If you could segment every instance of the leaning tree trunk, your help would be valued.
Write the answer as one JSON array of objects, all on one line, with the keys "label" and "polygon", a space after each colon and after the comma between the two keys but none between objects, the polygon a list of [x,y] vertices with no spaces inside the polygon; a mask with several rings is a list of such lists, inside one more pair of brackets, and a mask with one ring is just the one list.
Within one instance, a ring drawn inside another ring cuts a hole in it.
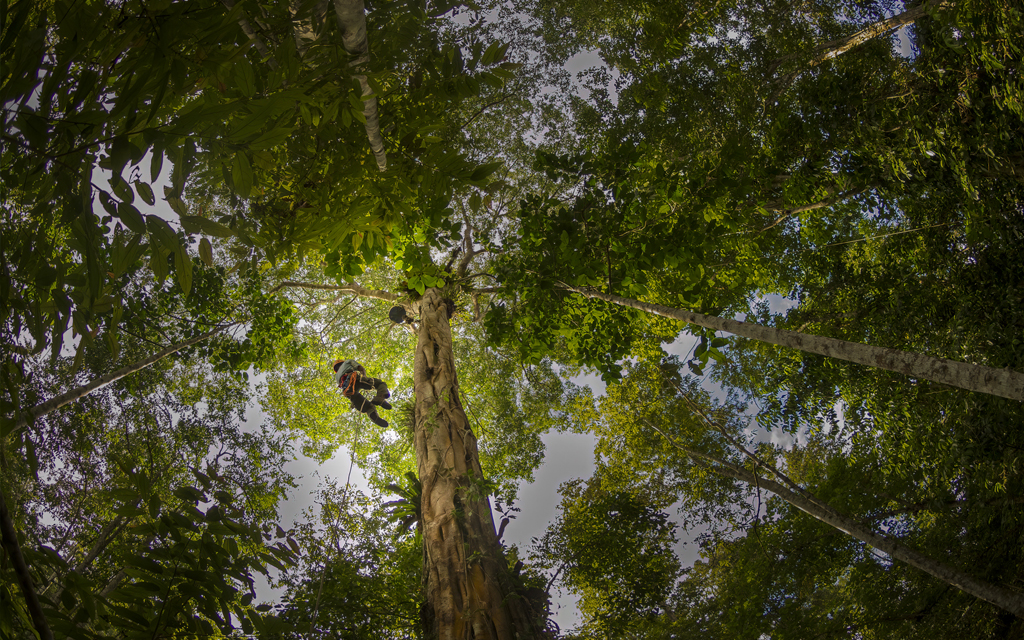
[{"label": "leaning tree trunk", "polygon": [[414,367],[415,401],[415,447],[422,490],[421,517],[425,554],[424,581],[426,585],[426,601],[422,613],[426,636],[438,640],[509,640],[535,638],[541,635],[527,601],[515,592],[495,530],[488,499],[482,485],[484,477],[480,466],[476,440],[460,401],[446,302],[437,288],[426,291],[419,305],[420,322]]},{"label": "leaning tree trunk", "polygon": [[148,367],[162,359],[190,346],[197,344],[232,327],[236,326],[239,322],[233,322],[170,346],[146,358],[99,377],[86,384],[34,406],[17,417],[12,419],[10,426],[0,426],[0,430],[5,436],[14,433],[27,426],[31,422],[120,379]]},{"label": "leaning tree trunk", "polygon": [[[838,57],[873,39],[887,34],[897,29],[914,23],[927,14],[933,7],[944,8],[954,4],[946,0],[927,0],[892,17],[876,22],[853,34],[824,43],[814,48],[810,59],[803,63],[801,68],[782,77],[778,83],[783,89],[794,81],[798,75],[827,61]],[[785,63],[801,56],[792,54],[780,58],[771,64],[770,70],[775,70]]]},{"label": "leaning tree trunk", "polygon": [[1020,401],[1024,401],[1024,374],[1008,369],[999,369],[889,348],[868,345],[717,317],[605,293],[566,286],[567,290],[592,298],[701,326],[718,331],[722,331],[759,341],[899,373],[915,378]]},{"label": "leaning tree trunk", "polygon": [[[659,432],[697,464],[717,474],[738,480],[753,488],[772,492],[793,506],[820,521],[887,554],[892,558],[916,568],[968,594],[991,603],[1013,614],[1019,618],[1024,618],[1024,595],[969,575],[951,566],[935,560],[907,546],[894,537],[876,532],[862,523],[839,512],[804,489],[794,490],[796,486],[789,478],[785,478],[794,488],[789,487],[768,478],[762,477],[743,467],[689,448],[677,442],[655,427]],[[772,469],[778,475],[783,475],[776,470]]]}]

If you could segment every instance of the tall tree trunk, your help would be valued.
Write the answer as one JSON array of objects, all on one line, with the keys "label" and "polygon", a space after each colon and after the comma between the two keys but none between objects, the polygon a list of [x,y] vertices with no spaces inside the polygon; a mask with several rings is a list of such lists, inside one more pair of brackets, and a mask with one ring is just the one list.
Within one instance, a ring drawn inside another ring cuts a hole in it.
[{"label": "tall tree trunk", "polygon": [[895,372],[914,378],[932,381],[959,388],[1016,400],[1024,400],[1024,374],[1008,369],[998,369],[915,353],[807,334],[712,316],[595,291],[566,287],[570,292],[682,321],[718,331],[723,331],[755,340]]},{"label": "tall tree trunk", "polygon": [[[352,58],[349,63],[350,67],[357,68],[370,60],[366,29],[364,0],[333,0],[338,23],[342,35],[343,47]],[[370,145],[379,169],[384,172],[387,163],[383,139],[380,128],[376,98],[364,74],[356,73],[354,77],[359,81],[362,93],[363,115],[365,119],[365,127]]]},{"label": "tall tree trunk", "polygon": [[905,545],[896,539],[873,531],[869,526],[839,512],[804,489],[799,489],[788,477],[772,467],[771,472],[781,478],[793,488],[757,474],[739,465],[725,461],[689,448],[677,442],[655,426],[659,432],[697,464],[715,473],[741,481],[750,486],[772,492],[793,506],[826,524],[886,553],[892,558],[914,567],[968,594],[996,605],[1020,618],[1024,618],[1024,595],[970,576],[954,568],[926,556]]},{"label": "tall tree trunk", "polygon": [[426,637],[438,640],[508,640],[538,638],[542,635],[526,600],[515,592],[496,533],[488,499],[483,489],[484,476],[481,469],[476,441],[461,403],[453,355],[447,304],[438,288],[427,289],[419,304],[420,323],[414,365],[415,401],[415,447],[422,490],[421,517],[425,555],[424,579],[427,599],[422,613]]}]

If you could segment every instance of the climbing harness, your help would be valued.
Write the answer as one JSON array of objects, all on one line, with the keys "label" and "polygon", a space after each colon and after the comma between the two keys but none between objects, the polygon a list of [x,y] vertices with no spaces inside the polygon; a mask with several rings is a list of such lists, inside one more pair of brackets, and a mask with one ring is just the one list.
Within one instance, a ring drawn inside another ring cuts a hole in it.
[{"label": "climbing harness", "polygon": [[353,396],[356,391],[356,386],[360,374],[356,371],[353,371],[342,376],[338,385],[344,396],[349,397]]}]

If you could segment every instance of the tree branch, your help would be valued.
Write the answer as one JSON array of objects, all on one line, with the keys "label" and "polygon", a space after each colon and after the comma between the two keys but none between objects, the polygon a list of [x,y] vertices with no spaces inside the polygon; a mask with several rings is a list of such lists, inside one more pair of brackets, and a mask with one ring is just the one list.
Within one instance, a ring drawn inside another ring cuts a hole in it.
[{"label": "tree branch", "polygon": [[310,45],[318,39],[314,18],[324,21],[329,5],[328,0],[319,0],[313,11],[313,15],[302,15],[303,0],[292,0],[289,4],[289,10],[293,20],[293,35],[298,53],[300,58],[304,56]]},{"label": "tree branch", "polygon": [[514,93],[508,93],[493,101],[483,106],[464,123],[458,127],[462,130],[478,117],[491,107],[499,105],[514,95]]},{"label": "tree branch", "polygon": [[403,297],[400,295],[381,290],[376,290],[363,287],[351,281],[345,285],[329,285],[292,281],[285,281],[272,288],[268,293],[272,294],[284,288],[295,288],[343,292],[362,297],[382,300],[396,303]]},{"label": "tree branch", "polygon": [[[811,59],[801,68],[782,77],[778,82],[779,87],[775,93],[776,97],[783,91],[803,72],[846,53],[851,50],[868,41],[915,22],[926,14],[933,7],[942,8],[951,7],[954,3],[943,0],[928,0],[918,5],[890,18],[876,22],[853,34],[824,43],[814,48]],[[785,63],[799,57],[801,54],[791,54],[780,58],[770,65],[768,71],[772,73]]]},{"label": "tree branch", "polygon": [[832,198],[814,203],[784,210],[780,216],[775,219],[772,223],[759,230],[759,232],[764,232],[776,226],[791,216],[814,210],[833,206],[842,202],[849,198],[859,195],[872,187],[864,187],[859,189],[847,191],[841,193]]},{"label": "tree branch", "polygon": [[[968,594],[991,603],[1024,619],[1024,596],[1004,588],[973,577],[915,551],[894,538],[878,533],[854,519],[841,513],[815,497],[810,498],[770,479],[764,478],[746,469],[691,449],[679,443],[649,421],[647,422],[674,446],[682,451],[692,460],[700,459],[702,465],[714,472],[772,492],[791,505],[824,523],[885,553],[893,559],[906,563]],[[811,493],[802,489],[802,493]]]}]

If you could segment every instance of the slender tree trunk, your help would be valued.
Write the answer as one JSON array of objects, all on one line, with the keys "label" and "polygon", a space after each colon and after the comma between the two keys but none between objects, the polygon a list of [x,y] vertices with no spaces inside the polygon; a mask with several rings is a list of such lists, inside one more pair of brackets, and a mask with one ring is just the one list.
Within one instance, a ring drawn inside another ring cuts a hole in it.
[{"label": "slender tree trunk", "polygon": [[310,13],[303,13],[303,0],[290,0],[289,5],[289,10],[292,17],[293,36],[295,41],[297,52],[300,58],[304,56],[310,45],[318,39],[317,29],[318,25],[314,20],[323,21],[329,8],[328,0],[319,0]]},{"label": "slender tree trunk", "polygon": [[169,346],[153,355],[98,378],[86,384],[39,404],[24,412],[15,420],[8,433],[13,433],[27,425],[29,421],[33,421],[98,389],[120,379],[150,366],[156,362],[185,348],[203,341],[210,337],[220,333],[239,323],[230,323],[185,341]]},{"label": "slender tree trunk", "polygon": [[[342,35],[343,47],[352,58],[349,67],[359,67],[369,61],[369,51],[366,32],[365,9],[363,0],[333,0],[338,23]],[[382,134],[380,130],[377,101],[365,75],[357,73],[354,77],[359,81],[362,91],[363,115],[365,119],[365,127],[371,149],[380,170],[384,172],[387,163]]]},{"label": "slender tree trunk", "polygon": [[[267,60],[268,66],[272,69],[278,69],[277,61],[273,58],[272,53],[263,40],[255,31],[247,18],[244,15],[238,18],[238,23],[244,33],[250,40],[261,56]],[[235,4],[235,0],[220,0],[229,10],[233,8]]]},{"label": "slender tree trunk", "polygon": [[437,288],[427,289],[419,304],[420,324],[414,364],[415,396],[415,447],[422,490],[422,526],[425,554],[424,578],[427,598],[422,614],[426,637],[438,640],[524,640],[542,636],[525,599],[517,594],[512,586],[506,561],[497,538],[488,499],[482,485],[484,477],[480,466],[476,440],[460,401],[458,384],[454,362],[447,304]]},{"label": "slender tree trunk", "polygon": [[814,210],[833,206],[841,203],[850,198],[861,194],[872,187],[862,187],[864,188],[846,191],[825,200],[809,204],[786,209],[776,206],[774,210],[780,214],[772,223],[759,230],[762,232],[766,231],[776,226],[791,216]]},{"label": "slender tree trunk", "polygon": [[[954,568],[932,559],[906,546],[894,538],[877,533],[867,526],[837,511],[804,489],[796,490],[773,480],[759,476],[743,467],[691,449],[677,442],[658,429],[675,446],[681,450],[697,464],[723,476],[734,478],[751,486],[772,492],[790,504],[826,524],[886,553],[892,558],[914,567],[973,596],[991,603],[1024,619],[1024,595],[970,576]],[[782,473],[773,468],[772,472],[782,477]],[[795,487],[790,479],[784,479]]]},{"label": "slender tree trunk", "polygon": [[53,636],[41,606],[30,572],[19,545],[13,520],[8,510],[2,491],[0,491],[0,544],[7,553],[22,591],[32,623],[41,640],[53,640]]},{"label": "slender tree trunk", "polygon": [[[893,17],[876,22],[853,34],[824,43],[814,48],[810,60],[804,62],[800,69],[784,76],[779,82],[781,87],[786,87],[801,73],[844,54],[866,42],[913,23],[927,14],[929,8],[947,6],[953,4],[945,0],[927,0]],[[782,57],[771,64],[770,70],[774,70],[787,62],[800,57],[797,53]]]},{"label": "slender tree trunk", "polygon": [[566,289],[587,297],[597,299],[719,331],[723,331],[755,340],[895,372],[914,378],[932,381],[959,388],[1016,400],[1024,400],[1024,374],[1008,369],[998,369],[888,348],[872,346],[843,340],[812,335],[707,315],[609,294],[566,286]]}]

